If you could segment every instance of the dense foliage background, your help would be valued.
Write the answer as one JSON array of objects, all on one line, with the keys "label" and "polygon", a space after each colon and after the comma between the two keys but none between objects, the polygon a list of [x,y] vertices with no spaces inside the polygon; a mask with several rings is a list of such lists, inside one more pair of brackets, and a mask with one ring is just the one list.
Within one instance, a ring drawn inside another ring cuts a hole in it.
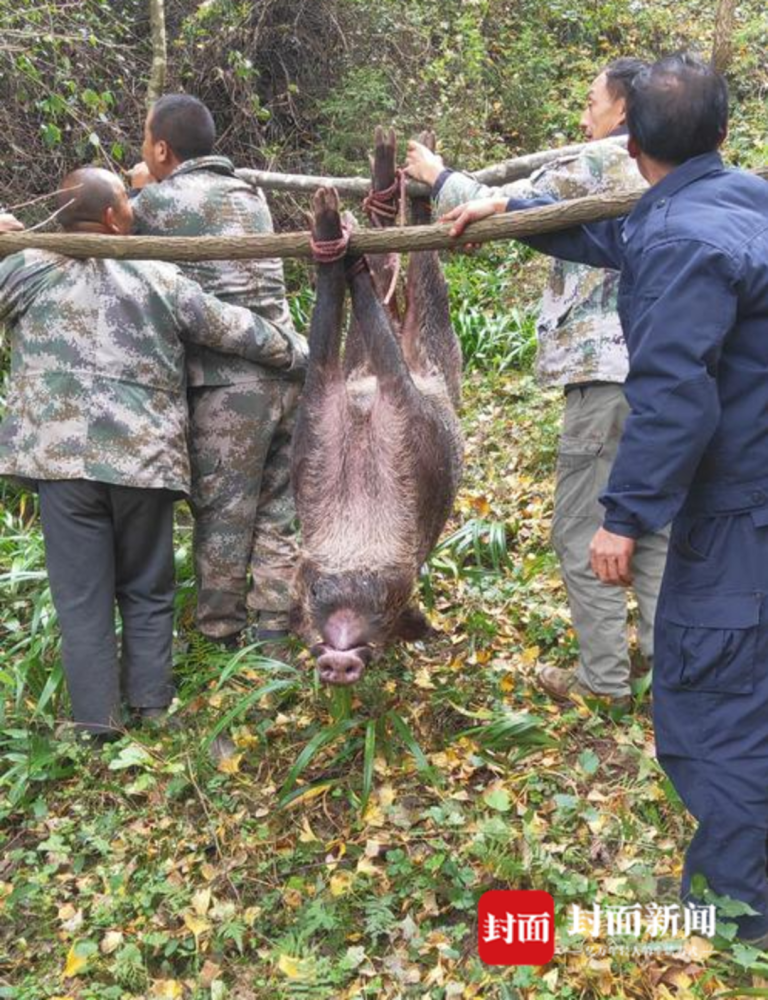
[{"label": "dense foliage background", "polygon": [[[372,123],[393,122],[402,136],[433,125],[450,160],[468,166],[555,144],[575,135],[581,104],[591,78],[608,59],[624,53],[651,57],[683,46],[710,52],[714,0],[388,0],[166,0],[170,62],[169,89],[181,88],[199,96],[214,110],[220,133],[220,149],[241,164],[296,170],[364,171]],[[150,54],[147,0],[24,0],[0,0],[0,149],[0,199],[13,203],[44,192],[65,169],[94,158],[122,168],[138,159]],[[739,5],[734,61],[729,75],[735,101],[731,158],[744,164],[764,158],[768,31],[762,0],[746,0]]]},{"label": "dense foliage background", "polygon": [[[466,475],[453,520],[421,577],[420,597],[440,635],[428,644],[395,649],[348,698],[317,689],[304,654],[267,662],[253,646],[228,654],[206,644],[192,629],[191,529],[182,507],[176,534],[178,731],[131,730],[100,754],[67,737],[57,622],[47,585],[34,497],[0,483],[0,1000],[422,1000],[572,1000],[610,996],[623,1000],[702,1000],[715,996],[768,996],[768,963],[758,950],[732,941],[736,926],[722,923],[714,942],[696,936],[632,954],[636,941],[571,936],[567,906],[673,904],[691,821],[654,760],[646,678],[635,684],[635,712],[618,718],[584,703],[562,712],[536,690],[532,677],[540,662],[573,665],[578,651],[548,534],[560,395],[538,389],[530,373],[544,263],[518,247],[497,244],[477,255],[445,259],[454,322],[465,356]],[[239,164],[299,171],[365,172],[373,124],[393,122],[402,138],[430,124],[450,162],[473,166],[577,138],[577,121],[589,81],[609,58],[628,53],[650,57],[683,45],[710,51],[714,3],[695,0],[166,0],[171,87],[195,92],[214,109],[222,149]],[[65,170],[90,159],[123,170],[138,158],[150,56],[146,0],[0,0],[0,202],[10,206],[51,191]],[[477,958],[475,916],[479,892],[511,885],[549,890],[557,900],[559,955],[547,968],[486,968]],[[729,74],[734,103],[728,158],[744,165],[765,161],[768,24],[763,0],[746,0],[738,5],[734,59]],[[304,267],[291,266],[292,307],[298,326],[305,327],[313,299]],[[279,225],[301,224],[302,201],[285,196],[272,202]],[[29,223],[50,211],[44,200],[18,212]]]}]

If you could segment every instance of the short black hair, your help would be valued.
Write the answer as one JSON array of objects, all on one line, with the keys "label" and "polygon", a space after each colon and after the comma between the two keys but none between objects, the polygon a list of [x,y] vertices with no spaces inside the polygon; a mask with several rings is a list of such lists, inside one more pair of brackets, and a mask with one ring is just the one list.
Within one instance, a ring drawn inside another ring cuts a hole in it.
[{"label": "short black hair", "polygon": [[65,230],[85,222],[102,223],[106,209],[117,207],[123,185],[122,181],[114,174],[102,168],[88,166],[74,170],[65,177],[57,194],[58,221]]},{"label": "short black hair", "polygon": [[614,60],[605,67],[604,72],[606,79],[606,87],[611,97],[614,101],[622,98],[626,99],[634,79],[640,71],[647,67],[647,63],[639,58],[629,57],[621,57]]},{"label": "short black hair", "polygon": [[207,107],[199,100],[191,95],[181,94],[170,94],[162,97],[152,105],[149,120],[149,131],[156,142],[165,141],[177,159],[182,162],[194,158],[211,155],[216,137],[216,130],[212,115]]},{"label": "short black hair", "polygon": [[643,153],[662,162],[677,165],[697,156],[716,150],[725,138],[728,122],[728,93],[725,79],[708,64],[687,53],[679,53],[663,58],[640,72],[634,79],[627,99],[627,123],[630,136],[635,140]]}]

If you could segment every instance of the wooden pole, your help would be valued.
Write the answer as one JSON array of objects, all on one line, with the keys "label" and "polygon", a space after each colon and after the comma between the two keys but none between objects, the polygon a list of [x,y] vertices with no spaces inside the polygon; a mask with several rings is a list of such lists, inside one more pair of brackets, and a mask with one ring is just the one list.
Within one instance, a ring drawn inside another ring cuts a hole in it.
[{"label": "wooden pole", "polygon": [[[0,257],[28,248],[43,249],[78,258],[102,258],[164,260],[187,262],[224,259],[311,258],[310,234],[306,232],[233,237],[187,237],[111,236],[91,234],[19,232],[0,235]],[[596,195],[492,217],[469,226],[459,239],[449,237],[450,223],[353,231],[350,242],[350,251],[369,254],[437,249],[453,249],[466,244],[515,239],[559,230],[585,223],[595,222],[628,214],[643,193],[644,189],[611,195]],[[768,180],[768,166],[753,172]]]},{"label": "wooden pole", "polygon": [[[115,236],[67,233],[61,234],[19,232],[0,235],[0,257],[27,248],[50,250],[74,257],[169,260],[185,262],[226,259],[259,259],[281,257],[311,257],[310,234],[306,232],[230,237],[193,237]],[[460,240],[449,237],[450,223],[353,231],[349,250],[369,254],[459,247],[467,243],[480,243],[552,231],[587,221],[595,221],[622,215],[630,211],[641,191],[617,196],[595,196],[509,214],[495,216],[469,226]]]},{"label": "wooden pole", "polygon": [[[254,186],[273,191],[312,192],[321,186],[334,187],[341,196],[364,197],[370,189],[370,178],[358,176],[342,177],[332,177],[317,175],[295,175],[243,168],[236,171],[238,175]],[[542,166],[566,156],[576,155],[586,147],[586,142],[520,156],[474,172],[469,172],[469,176],[481,183],[493,186],[499,186],[528,176]],[[431,192],[429,186],[409,179],[406,192],[411,196],[428,196]],[[600,141],[613,144],[626,144],[626,137],[616,137]]]}]

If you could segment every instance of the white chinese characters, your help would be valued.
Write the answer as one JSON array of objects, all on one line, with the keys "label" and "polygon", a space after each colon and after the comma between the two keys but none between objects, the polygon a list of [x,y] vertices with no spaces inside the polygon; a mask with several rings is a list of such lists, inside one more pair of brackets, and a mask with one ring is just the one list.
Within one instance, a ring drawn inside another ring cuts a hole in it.
[{"label": "white chinese characters", "polygon": [[552,919],[550,913],[532,914],[514,914],[507,912],[503,917],[489,912],[485,917],[485,924],[482,937],[484,943],[495,941],[503,941],[507,944],[520,943],[548,943],[552,936]]},{"label": "white chinese characters", "polygon": [[652,902],[645,907],[640,904],[628,906],[608,906],[604,908],[595,903],[590,910],[584,910],[574,903],[571,908],[571,923],[569,934],[585,934],[596,938],[604,931],[607,936],[630,936],[639,938],[645,932],[648,936],[656,938],[677,936],[681,930],[686,937],[696,934],[711,938],[715,935],[716,914],[715,905],[699,906],[689,903],[684,905],[674,904],[661,906]]}]

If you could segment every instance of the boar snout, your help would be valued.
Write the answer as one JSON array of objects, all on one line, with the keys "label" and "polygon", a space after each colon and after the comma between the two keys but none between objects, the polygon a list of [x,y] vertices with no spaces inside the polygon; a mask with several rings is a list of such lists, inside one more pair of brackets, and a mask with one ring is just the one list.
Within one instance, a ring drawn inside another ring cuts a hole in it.
[{"label": "boar snout", "polygon": [[352,649],[340,650],[329,647],[324,644],[318,644],[313,650],[318,657],[318,668],[321,680],[326,683],[338,685],[347,685],[355,683],[359,680],[366,666],[372,658],[372,650],[367,646],[363,646]]}]

